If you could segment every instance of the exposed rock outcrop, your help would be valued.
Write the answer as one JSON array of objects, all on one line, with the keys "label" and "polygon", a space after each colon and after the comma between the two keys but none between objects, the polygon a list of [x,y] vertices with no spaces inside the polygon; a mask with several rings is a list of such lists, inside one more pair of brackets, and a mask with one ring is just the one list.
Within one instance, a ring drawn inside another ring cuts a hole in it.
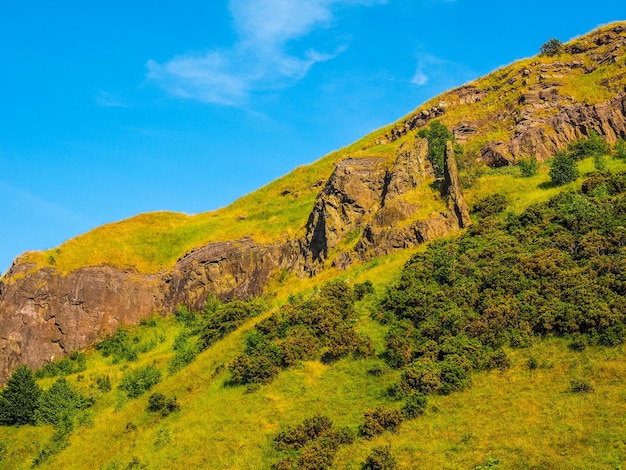
[{"label": "exposed rock outcrop", "polygon": [[65,276],[60,275],[51,269],[41,269],[30,272],[32,265],[15,264],[6,278],[19,277],[16,281],[0,284],[0,384],[4,381],[8,373],[20,364],[37,367],[46,361],[91,344],[102,334],[113,332],[120,325],[137,323],[154,312],[156,307],[155,288],[158,283],[158,276],[140,276],[133,273],[109,267],[90,267],[82,268]]},{"label": "exposed rock outcrop", "polygon": [[444,168],[445,192],[448,198],[447,203],[448,211],[456,216],[459,228],[465,228],[471,224],[471,219],[469,214],[469,210],[465,201],[452,142],[447,141],[445,152]]},{"label": "exposed rock outcrop", "polygon": [[273,273],[281,269],[294,270],[299,258],[299,253],[294,243],[263,245],[255,244],[251,239],[247,238],[239,241],[215,243],[204,246],[192,251],[179,260],[174,269],[163,278],[163,284],[158,289],[165,295],[160,308],[166,311],[173,311],[180,303],[196,310],[202,310],[209,293],[213,294],[222,300],[229,300],[235,298],[244,298],[262,294],[264,288]]},{"label": "exposed rock outcrop", "polygon": [[309,266],[320,262],[327,257],[329,251],[351,230],[358,227],[364,219],[378,209],[385,189],[386,170],[384,158],[367,158],[365,159],[347,159],[340,162],[318,196],[307,224],[307,231],[303,244],[303,249]]}]

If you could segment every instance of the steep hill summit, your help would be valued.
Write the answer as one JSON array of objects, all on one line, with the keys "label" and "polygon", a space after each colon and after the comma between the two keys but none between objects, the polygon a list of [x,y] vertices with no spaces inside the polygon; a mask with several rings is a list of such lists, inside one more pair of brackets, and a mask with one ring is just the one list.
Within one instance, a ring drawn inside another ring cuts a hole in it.
[{"label": "steep hill summit", "polygon": [[[471,224],[467,201],[473,201],[483,173],[479,168],[509,166],[528,156],[544,162],[572,142],[596,132],[610,143],[626,137],[626,23],[611,24],[561,46],[557,53],[522,60],[429,101],[401,121],[377,131],[350,146],[290,174],[220,210],[195,216],[167,213],[146,214],[95,229],[46,252],[27,253],[18,259],[0,282],[0,384],[22,363],[32,367],[94,343],[102,334],[114,332],[120,325],[134,324],[155,313],[168,314],[181,304],[201,311],[210,293],[221,299],[243,298],[261,294],[271,281],[285,273],[302,277],[311,276],[328,269],[341,269],[456,232]],[[451,131],[451,136],[437,154],[435,147],[437,126]]]}]

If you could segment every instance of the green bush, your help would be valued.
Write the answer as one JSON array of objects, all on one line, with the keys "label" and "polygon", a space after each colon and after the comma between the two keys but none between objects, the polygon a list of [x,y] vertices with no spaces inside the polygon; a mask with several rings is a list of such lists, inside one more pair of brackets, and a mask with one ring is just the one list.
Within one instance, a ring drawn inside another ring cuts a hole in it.
[{"label": "green bush", "polygon": [[396,460],[391,453],[389,446],[379,446],[373,448],[371,452],[366,459],[362,466],[362,470],[393,470],[397,468],[397,464]]},{"label": "green bush", "polygon": [[424,413],[427,406],[427,398],[425,395],[418,393],[413,393],[408,396],[402,409],[402,413],[405,419],[412,419],[416,418]]},{"label": "green bush", "polygon": [[549,173],[550,179],[553,185],[558,186],[564,185],[577,179],[579,174],[576,162],[568,152],[562,152],[557,153],[553,159]]},{"label": "green bush", "polygon": [[355,284],[353,288],[356,300],[361,300],[367,295],[374,293],[374,284],[369,280],[367,280],[362,283]]},{"label": "green bush", "polygon": [[364,422],[360,428],[360,434],[366,438],[371,438],[386,431],[390,431],[395,432],[402,422],[403,418],[402,414],[399,410],[380,407],[374,408],[376,409],[366,411],[364,415]]},{"label": "green bush", "polygon": [[94,399],[83,395],[76,389],[72,387],[67,383],[66,379],[62,377],[58,379],[52,384],[48,390],[42,392],[39,397],[36,418],[38,422],[57,425],[66,417],[74,418],[78,411],[88,408],[94,404]]},{"label": "green bush", "polygon": [[149,390],[161,380],[161,373],[154,365],[148,365],[128,372],[123,376],[117,388],[127,393],[128,398],[136,398]]},{"label": "green bush", "polygon": [[446,145],[447,141],[453,139],[453,134],[448,130],[446,126],[439,121],[430,121],[428,128],[425,127],[419,130],[417,135],[422,138],[426,138],[428,142],[428,157],[433,167],[436,178],[442,178],[444,175],[444,165]]},{"label": "green bush", "polygon": [[74,351],[67,357],[65,357],[58,360],[46,363],[45,365],[35,371],[35,377],[39,379],[46,377],[55,377],[59,375],[68,375],[84,371],[86,368],[86,358],[85,354],[79,351]]},{"label": "green bush", "polygon": [[274,439],[275,446],[278,450],[299,449],[303,447],[313,440],[330,431],[333,425],[332,421],[327,417],[318,415],[313,417],[305,419],[301,425],[292,426],[288,426],[285,430],[280,432]]},{"label": "green bush", "polygon": [[[567,152],[575,161],[579,161],[589,157],[601,157],[610,153],[610,147],[606,140],[595,131],[591,129],[588,138],[579,139],[569,144],[567,148]],[[599,169],[597,171],[605,171]]]},{"label": "green bush", "polygon": [[589,381],[585,380],[572,380],[570,383],[570,390],[575,393],[586,393],[591,392],[593,391],[593,387],[591,383]]},{"label": "green bush", "polygon": [[34,424],[36,421],[36,413],[39,402],[39,398],[42,392],[36,382],[32,372],[27,366],[22,365],[13,372],[5,387],[0,393],[0,425],[13,425]]},{"label": "green bush", "polygon": [[541,54],[546,56],[551,57],[555,56],[561,53],[562,49],[562,42],[555,38],[551,38],[545,43],[541,46],[540,51]]},{"label": "green bush", "polygon": [[615,158],[622,159],[626,159],[626,143],[623,138],[619,138],[614,145],[613,150],[613,154]]},{"label": "green bush", "polygon": [[538,160],[534,157],[521,158],[518,163],[521,173],[523,177],[531,177],[535,176],[538,172],[540,166]]},{"label": "green bush", "polygon": [[187,332],[183,332],[175,338],[173,349],[174,349],[175,353],[169,364],[169,372],[174,373],[180,370],[194,360],[198,354],[198,347],[196,341],[191,339]]},{"label": "green bush", "polygon": [[473,208],[472,212],[481,217],[488,217],[496,215],[502,212],[507,207],[508,203],[506,196],[499,194],[492,194],[476,202]]},{"label": "green bush", "polygon": [[112,357],[114,364],[123,361],[136,361],[138,357],[137,345],[139,337],[131,338],[128,332],[126,329],[120,328],[114,334],[103,339],[95,345],[95,349],[99,351],[103,357]]},{"label": "green bush", "polygon": [[96,386],[98,390],[104,393],[105,393],[109,392],[112,388],[111,381],[110,377],[107,375],[101,375],[103,376],[98,376],[96,379]]},{"label": "green bush", "polygon": [[164,417],[172,413],[180,410],[180,406],[177,402],[176,397],[169,398],[164,395],[160,393],[154,393],[149,396],[147,408],[146,411],[153,413],[160,413]]}]

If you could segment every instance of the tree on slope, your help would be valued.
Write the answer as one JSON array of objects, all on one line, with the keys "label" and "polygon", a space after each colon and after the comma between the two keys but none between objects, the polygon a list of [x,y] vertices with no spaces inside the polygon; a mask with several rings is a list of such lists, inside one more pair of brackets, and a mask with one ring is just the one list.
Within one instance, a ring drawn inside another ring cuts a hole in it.
[{"label": "tree on slope", "polygon": [[553,160],[549,173],[552,184],[556,186],[561,186],[578,179],[579,174],[576,162],[569,153],[565,151],[561,151],[556,154]]},{"label": "tree on slope", "polygon": [[0,424],[5,425],[11,425],[34,424],[38,402],[41,390],[35,381],[33,373],[27,366],[23,365],[16,369],[0,394]]}]

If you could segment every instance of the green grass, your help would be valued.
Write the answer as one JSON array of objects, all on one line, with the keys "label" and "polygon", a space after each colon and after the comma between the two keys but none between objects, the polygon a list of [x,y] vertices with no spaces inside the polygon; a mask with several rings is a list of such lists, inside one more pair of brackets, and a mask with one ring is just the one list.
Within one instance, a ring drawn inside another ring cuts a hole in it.
[{"label": "green grass", "polygon": [[[386,433],[371,440],[359,438],[351,445],[339,448],[335,468],[358,469],[374,446],[389,444],[401,468],[472,468],[493,458],[501,461],[500,468],[617,468],[626,460],[626,447],[622,439],[626,432],[626,357],[623,346],[613,349],[592,346],[580,353],[569,350],[564,339],[538,340],[528,349],[507,350],[513,364],[509,370],[475,374],[471,389],[446,396],[431,397],[425,416],[403,423],[398,433]],[[380,359],[343,359],[330,366],[308,361],[279,375],[276,380],[250,393],[243,387],[225,387],[227,373],[218,367],[232,359],[240,351],[243,334],[254,321],[216,344],[179,373],[164,378],[153,390],[178,398],[182,410],[164,418],[145,412],[148,394],[134,400],[121,400],[116,390],[100,395],[93,411],[93,424],[78,428],[70,437],[70,446],[39,468],[126,468],[134,459],[150,468],[268,468],[281,457],[270,443],[277,431],[317,414],[327,415],[338,426],[356,428],[362,421],[363,411],[379,405],[398,406],[383,394],[387,387],[396,380],[398,373],[386,367]],[[0,442],[7,443],[8,455],[0,464],[2,469],[28,468],[39,447],[53,434],[50,426],[26,426],[19,428],[0,428]],[[115,365],[91,351],[84,380],[78,383],[76,374],[68,379],[72,384],[88,389],[93,376],[106,373],[117,383],[125,366]],[[167,340],[130,367],[153,363],[164,365],[176,330],[172,319],[158,326],[167,334]],[[595,389],[590,393],[572,393],[570,380],[587,379]],[[381,376],[371,376],[367,371],[375,365],[383,368]],[[527,366],[530,356],[536,359],[540,367],[532,371]],[[361,325],[369,330],[383,327],[368,325],[361,314]],[[137,327],[137,335],[147,334],[149,327]],[[137,427],[129,430],[128,422]]]}]

